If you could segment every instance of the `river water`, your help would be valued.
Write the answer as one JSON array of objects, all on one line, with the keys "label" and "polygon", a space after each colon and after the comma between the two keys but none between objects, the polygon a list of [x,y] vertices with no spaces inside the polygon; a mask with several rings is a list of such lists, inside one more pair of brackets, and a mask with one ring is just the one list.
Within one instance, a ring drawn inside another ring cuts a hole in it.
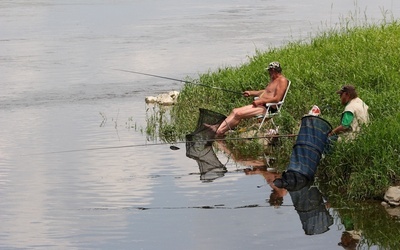
[{"label": "river water", "polygon": [[283,203],[279,206],[270,205],[271,186],[265,185],[267,177],[260,174],[247,174],[242,170],[249,166],[236,163],[224,155],[218,155],[229,171],[222,177],[208,182],[202,181],[196,161],[186,157],[184,149],[171,151],[168,145],[148,140],[145,131],[148,114],[152,108],[144,103],[144,97],[180,89],[182,83],[121,72],[114,69],[132,70],[181,79],[221,67],[239,65],[246,62],[256,49],[265,50],[271,46],[280,46],[289,41],[308,38],[320,30],[335,26],[341,18],[351,15],[363,19],[365,14],[371,22],[392,15],[396,18],[400,15],[400,3],[393,1],[339,1],[213,0],[198,1],[160,0],[1,0],[0,5],[0,69],[1,73],[0,116],[2,121],[0,127],[0,249],[337,249],[344,228],[331,207],[334,222],[326,233],[315,235],[306,235],[290,196],[283,194]]}]

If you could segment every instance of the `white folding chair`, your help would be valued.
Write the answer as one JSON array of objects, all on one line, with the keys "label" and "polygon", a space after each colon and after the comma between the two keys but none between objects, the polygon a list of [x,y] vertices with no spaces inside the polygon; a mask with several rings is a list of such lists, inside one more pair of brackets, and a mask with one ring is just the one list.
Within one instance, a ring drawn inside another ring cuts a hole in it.
[{"label": "white folding chair", "polygon": [[[283,97],[281,101],[277,103],[269,103],[265,104],[267,110],[265,114],[257,116],[256,118],[258,119],[262,119],[261,123],[258,130],[260,130],[263,125],[267,119],[271,119],[272,124],[273,124],[275,128],[276,126],[273,120],[273,117],[280,114],[281,109],[283,105],[288,92],[292,81],[288,80],[288,85],[286,89]],[[271,112],[271,107],[276,107],[276,111],[275,112]]]}]

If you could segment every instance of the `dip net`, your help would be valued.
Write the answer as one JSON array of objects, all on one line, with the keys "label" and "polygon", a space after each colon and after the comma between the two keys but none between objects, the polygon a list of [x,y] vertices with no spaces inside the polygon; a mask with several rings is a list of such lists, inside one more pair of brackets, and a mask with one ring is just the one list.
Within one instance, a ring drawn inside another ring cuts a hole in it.
[{"label": "dip net", "polygon": [[199,109],[200,113],[195,131],[191,133],[186,135],[186,156],[197,161],[201,175],[200,178],[203,181],[208,182],[220,177],[224,176],[224,173],[228,171],[225,166],[220,162],[213,149],[212,144],[215,138],[215,131],[209,127],[218,128],[221,123],[225,120],[226,116],[222,114],[209,110],[203,109]]}]

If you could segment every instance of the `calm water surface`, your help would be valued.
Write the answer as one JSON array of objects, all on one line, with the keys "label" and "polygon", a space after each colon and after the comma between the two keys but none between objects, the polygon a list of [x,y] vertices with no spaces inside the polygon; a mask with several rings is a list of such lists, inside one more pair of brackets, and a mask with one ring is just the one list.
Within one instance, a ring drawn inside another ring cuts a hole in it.
[{"label": "calm water surface", "polygon": [[[0,249],[279,249],[337,249],[344,228],[339,218],[334,216],[334,223],[326,233],[310,236],[306,235],[290,196],[285,194],[282,206],[276,207],[268,203],[272,191],[261,174],[247,175],[242,170],[249,166],[236,163],[220,152],[218,157],[228,170],[224,176],[211,182],[201,182],[197,163],[185,156],[184,144],[181,150],[171,151],[168,145],[143,145],[156,143],[148,140],[143,132],[146,127],[146,118],[153,107],[145,105],[143,97],[181,88],[181,83],[120,72],[112,69],[128,69],[182,79],[186,76],[196,77],[200,73],[226,66],[234,66],[246,62],[256,49],[264,50],[271,46],[279,46],[293,39],[306,39],[320,29],[337,24],[340,18],[357,9],[373,21],[383,17],[383,12],[388,11],[396,17],[400,14],[400,4],[395,1],[362,1],[356,5],[350,0],[331,1],[219,0],[207,1],[77,0],[20,0],[0,2],[0,67],[1,75],[0,114],[1,118],[0,141]],[[86,150],[106,147],[119,147],[127,145],[139,146],[97,150]]]}]

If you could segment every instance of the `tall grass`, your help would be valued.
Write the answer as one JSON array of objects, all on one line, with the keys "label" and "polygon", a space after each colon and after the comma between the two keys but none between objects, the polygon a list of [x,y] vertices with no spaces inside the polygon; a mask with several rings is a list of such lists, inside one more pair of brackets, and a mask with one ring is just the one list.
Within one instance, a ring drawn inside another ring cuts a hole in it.
[{"label": "tall grass", "polygon": [[375,118],[371,125],[363,129],[363,131],[354,141],[346,143],[337,143],[333,153],[327,157],[327,161],[322,164],[320,171],[324,181],[329,184],[330,190],[335,187],[334,191],[340,191],[339,193],[353,199],[381,198],[389,185],[400,185],[400,137],[399,133],[400,129],[400,114],[396,113],[389,116]]},{"label": "tall grass", "polygon": [[[335,91],[345,84],[355,85],[361,98],[370,106],[371,125],[353,142],[337,144],[333,153],[325,158],[318,174],[338,192],[354,199],[363,199],[381,196],[387,186],[399,183],[400,173],[399,161],[400,139],[398,134],[400,117],[398,113],[400,97],[400,23],[394,20],[389,23],[385,20],[377,24],[365,24],[353,27],[346,21],[339,27],[322,32],[307,42],[297,41],[291,42],[280,48],[270,48],[265,51],[258,50],[245,64],[234,67],[221,68],[199,75],[198,79],[187,79],[195,83],[185,85],[181,91],[178,102],[171,111],[171,123],[176,135],[183,135],[194,130],[200,108],[208,109],[228,115],[232,108],[249,104],[251,100],[234,93],[203,87],[197,83],[238,91],[263,89],[269,79],[265,67],[272,61],[280,61],[284,75],[293,82],[286,101],[282,114],[274,120],[281,127],[280,134],[295,133],[301,118],[314,104],[319,106],[322,112],[322,117],[330,122],[334,128],[338,125],[343,108]],[[238,128],[249,125],[245,123]],[[291,152],[287,149],[281,152]]]}]

